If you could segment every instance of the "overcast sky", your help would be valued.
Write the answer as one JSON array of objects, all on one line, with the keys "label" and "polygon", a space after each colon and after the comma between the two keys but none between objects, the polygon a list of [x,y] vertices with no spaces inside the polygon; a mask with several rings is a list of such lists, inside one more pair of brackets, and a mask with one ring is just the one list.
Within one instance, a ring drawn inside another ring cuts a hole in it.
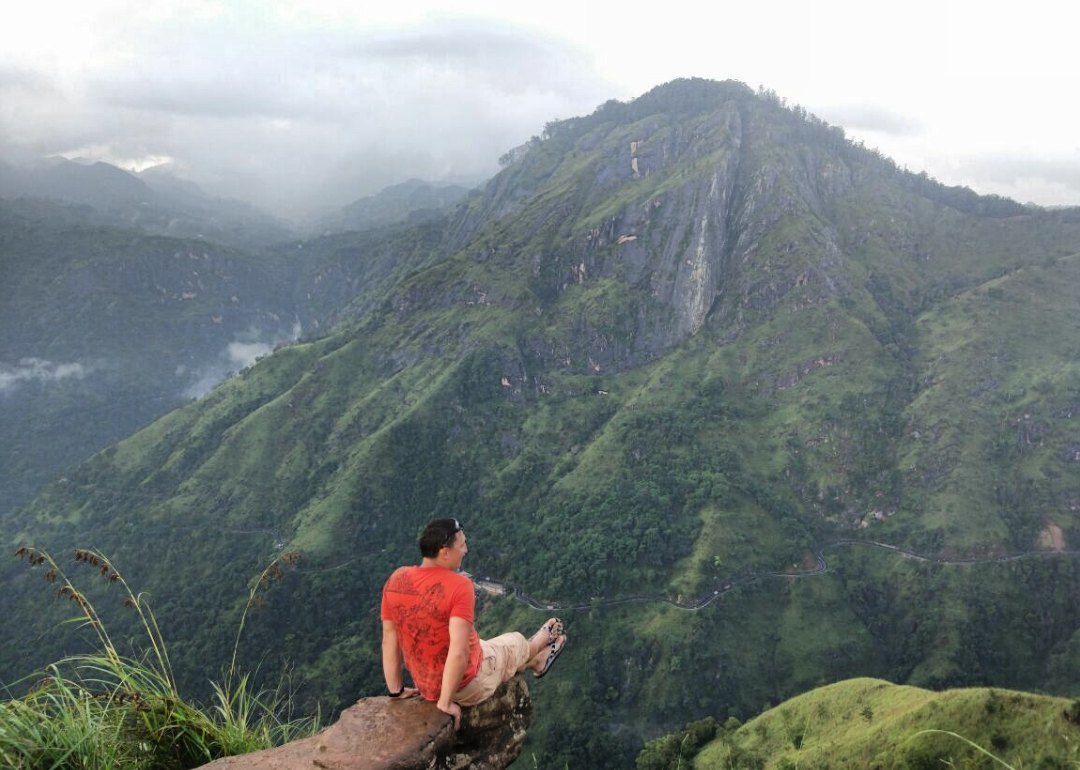
[{"label": "overcast sky", "polygon": [[304,214],[331,201],[342,204],[410,177],[474,183],[496,172],[498,155],[541,132],[546,121],[586,114],[608,98],[627,100],[677,76],[734,79],[772,90],[909,167],[946,182],[1046,205],[1080,205],[1080,66],[1075,61],[1075,25],[1066,3],[1036,0],[999,9],[996,3],[941,0],[886,4],[847,1],[706,3],[675,0],[647,4],[603,1],[405,0],[377,4],[369,0],[38,0],[5,4],[0,13],[0,158],[57,154],[105,160],[133,169],[165,161],[212,193],[249,199],[283,214]]}]

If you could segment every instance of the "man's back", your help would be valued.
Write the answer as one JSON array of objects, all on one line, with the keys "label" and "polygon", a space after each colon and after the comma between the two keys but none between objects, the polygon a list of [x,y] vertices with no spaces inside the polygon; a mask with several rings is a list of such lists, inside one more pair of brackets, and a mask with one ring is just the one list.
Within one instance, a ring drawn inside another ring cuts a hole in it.
[{"label": "man's back", "polygon": [[[443,567],[405,566],[396,570],[385,583],[382,600],[382,619],[393,622],[406,663],[417,687],[425,699],[438,700],[450,642],[449,625],[451,617],[459,617],[474,623],[475,589],[470,579]],[[482,655],[478,634],[472,629],[469,640],[469,661],[460,687],[468,683],[475,675],[481,663]]]}]

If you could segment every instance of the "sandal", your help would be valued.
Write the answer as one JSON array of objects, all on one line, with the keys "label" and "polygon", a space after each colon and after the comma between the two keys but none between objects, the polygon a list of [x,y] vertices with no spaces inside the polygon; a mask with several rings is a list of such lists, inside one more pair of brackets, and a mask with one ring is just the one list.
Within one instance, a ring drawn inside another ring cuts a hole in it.
[{"label": "sandal", "polygon": [[547,631],[549,641],[548,644],[556,640],[559,636],[563,635],[563,624],[560,618],[551,618],[543,624],[537,632],[533,635],[532,639],[535,640],[542,631]]},{"label": "sandal", "polygon": [[550,645],[548,655],[540,671],[533,673],[536,679],[544,677],[547,673],[556,659],[565,647],[567,640],[566,635],[559,635]]}]

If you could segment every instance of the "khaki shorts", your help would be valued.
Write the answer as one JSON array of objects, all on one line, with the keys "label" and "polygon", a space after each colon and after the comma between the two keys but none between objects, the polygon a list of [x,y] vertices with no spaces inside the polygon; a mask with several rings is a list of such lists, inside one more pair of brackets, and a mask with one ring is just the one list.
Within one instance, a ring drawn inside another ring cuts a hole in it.
[{"label": "khaki shorts", "polygon": [[481,666],[474,678],[454,695],[452,700],[461,705],[468,706],[477,704],[491,696],[502,683],[512,678],[529,661],[529,641],[519,632],[512,632],[487,640],[481,640],[482,658]]}]

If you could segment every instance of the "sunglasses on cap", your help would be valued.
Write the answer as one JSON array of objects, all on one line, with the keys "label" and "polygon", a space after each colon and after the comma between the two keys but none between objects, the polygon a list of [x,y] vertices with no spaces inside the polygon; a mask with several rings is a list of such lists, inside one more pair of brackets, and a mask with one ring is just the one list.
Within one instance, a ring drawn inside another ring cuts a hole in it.
[{"label": "sunglasses on cap", "polygon": [[454,542],[457,533],[462,531],[462,527],[456,518],[450,520],[453,522],[453,528],[451,532],[447,537],[442,547],[450,547]]}]

